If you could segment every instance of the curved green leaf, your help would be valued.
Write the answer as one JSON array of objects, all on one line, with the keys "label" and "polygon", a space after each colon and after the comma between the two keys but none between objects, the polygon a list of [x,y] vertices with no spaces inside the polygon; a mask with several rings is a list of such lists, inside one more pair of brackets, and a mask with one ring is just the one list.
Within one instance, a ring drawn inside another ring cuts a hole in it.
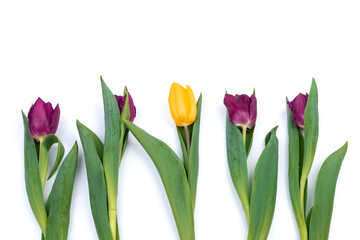
[{"label": "curved green leaf", "polygon": [[[47,152],[53,144],[57,143],[58,145],[58,147],[56,159],[53,167],[49,175],[48,180],[51,178],[56,171],[59,165],[63,158],[65,150],[63,145],[58,137],[54,135],[50,135],[46,136],[43,143],[45,147],[45,148]],[[47,153],[46,154],[47,156]]]},{"label": "curved green leaf", "polygon": [[120,168],[120,164],[126,148],[128,135],[128,131],[125,126],[124,124],[124,120],[129,120],[130,116],[129,101],[129,97],[126,87],[124,90],[124,96],[126,96],[126,98],[125,103],[120,116],[120,139],[119,144],[120,144],[119,148],[120,154],[119,152],[120,158],[118,164]]},{"label": "curved green leaf", "polygon": [[248,131],[247,130],[246,136],[246,140],[244,141],[246,141],[245,145],[246,151],[246,155],[248,156],[250,152],[252,144],[253,138],[253,136],[256,124],[255,126],[254,124],[254,127]]},{"label": "curved green leaf", "polygon": [[316,149],[317,142],[318,138],[319,119],[318,112],[318,97],[317,86],[315,80],[316,79],[312,79],[312,83],[311,87],[310,92],[306,106],[304,116],[304,131],[305,135],[304,140],[304,158],[300,182],[300,195],[304,191],[306,183],[313,161]]},{"label": "curved green leaf", "polygon": [[250,222],[248,236],[248,240],[266,240],[270,229],[275,207],[277,187],[278,155],[278,141],[275,132],[277,127],[272,129],[266,138],[266,146],[259,159],[255,169],[254,176],[253,190],[252,190],[250,206]]},{"label": "curved green leaf", "polygon": [[295,217],[298,227],[301,239],[307,238],[307,231],[304,213],[302,211],[300,204],[300,187],[299,189],[301,171],[302,165],[302,156],[303,148],[301,148],[301,141],[303,142],[302,134],[292,119],[292,114],[287,104],[286,106],[287,110],[287,120],[289,143],[289,168],[288,172],[289,184],[289,190],[293,209]]},{"label": "curved green leaf", "polygon": [[337,179],[341,166],[343,160],[345,156],[347,149],[348,143],[346,142],[343,146],[328,157],[323,164],[318,175],[316,183],[314,199],[314,205],[312,209],[310,221],[309,236],[309,240],[324,240],[328,239],[330,227],[332,212]]},{"label": "curved green leaf", "polygon": [[78,147],[76,141],[73,147],[61,165],[61,166],[55,180],[47,202],[48,218],[46,228],[46,240],[66,240],[67,238],[69,224],[70,218],[70,210],[72,194],[76,171],[78,159]]},{"label": "curved green leaf", "polygon": [[179,158],[168,145],[156,138],[150,135],[129,121],[124,121],[126,126],[140,143],[149,155],[157,169],[164,185],[173,213],[179,234],[181,240],[195,240],[194,226],[194,222],[192,204],[191,195],[188,182],[186,178],[186,173],[183,164]]},{"label": "curved green leaf", "polygon": [[193,124],[191,136],[190,146],[189,163],[187,174],[188,181],[191,194],[192,204],[193,210],[195,210],[196,195],[197,189],[198,172],[199,160],[199,139],[200,125],[201,113],[202,99],[202,95],[201,93],[197,103],[197,113],[195,121]]},{"label": "curved green leaf", "polygon": [[[177,125],[177,131],[180,144],[183,155],[183,160],[186,172],[186,173],[188,172],[189,158],[187,151],[185,135],[184,128],[182,127],[178,127]],[[190,131],[189,134],[190,136]]]},{"label": "curved green leaf", "polygon": [[100,240],[105,240],[112,239],[112,236],[110,228],[108,211],[107,198],[106,186],[105,182],[104,171],[100,157],[98,156],[98,152],[91,133],[84,125],[77,121],[77,126],[84,151],[86,167],[88,183],[89,187],[90,202],[92,213],[98,236]]},{"label": "curved green leaf", "polygon": [[28,199],[32,210],[35,217],[38,222],[43,233],[45,233],[46,228],[47,216],[44,200],[43,191],[39,170],[38,157],[34,141],[30,134],[28,124],[28,120],[25,114],[22,112],[23,121],[24,127],[24,152],[25,174],[25,182]]},{"label": "curved green leaf", "polygon": [[110,90],[101,77],[101,84],[102,88],[104,109],[105,125],[105,137],[104,144],[103,165],[106,183],[108,202],[108,207],[110,223],[111,232],[112,232],[113,239],[116,239],[117,205],[118,183],[118,175],[120,158],[120,130],[121,126],[120,121],[120,114],[119,107],[114,95]]},{"label": "curved green leaf", "polygon": [[242,204],[248,225],[249,225],[250,215],[250,195],[248,179],[247,158],[246,151],[242,135],[238,127],[231,123],[229,118],[229,114],[227,112],[226,117],[226,136],[227,156],[230,174],[235,188]]},{"label": "curved green leaf", "polygon": [[78,121],[77,122],[77,126],[78,124],[84,129],[85,129],[88,135],[92,139],[96,149],[98,157],[102,160],[100,161],[102,161],[104,145],[103,144],[99,137],[90,129],[86,127],[86,126],[82,124]]}]

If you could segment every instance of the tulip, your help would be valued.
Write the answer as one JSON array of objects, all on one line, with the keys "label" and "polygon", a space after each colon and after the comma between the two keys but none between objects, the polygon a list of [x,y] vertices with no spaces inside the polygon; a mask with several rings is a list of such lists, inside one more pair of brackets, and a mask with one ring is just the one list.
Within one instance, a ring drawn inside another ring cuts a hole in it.
[{"label": "tulip", "polygon": [[247,94],[237,95],[225,94],[224,103],[228,111],[229,117],[231,122],[235,125],[244,129],[252,129],[255,125],[257,114],[257,101],[255,96],[253,93],[250,98]]},{"label": "tulip", "polygon": [[[136,116],[136,108],[134,104],[133,100],[129,92],[128,93],[126,86],[126,91],[129,97],[129,110],[130,114],[129,121],[133,122],[133,121]],[[122,96],[114,95],[117,101],[119,107],[120,113],[120,115],[124,107],[126,100],[126,95]]]},{"label": "tulip", "polygon": [[180,127],[190,126],[195,120],[197,111],[196,101],[192,90],[187,84],[186,89],[177,83],[174,82],[171,86],[170,91],[169,98],[168,98],[171,115],[176,125]]},{"label": "tulip", "polygon": [[55,134],[58,126],[60,116],[60,112],[59,105],[56,105],[55,109],[52,108],[52,104],[50,102],[46,103],[39,97],[36,101],[31,107],[28,113],[29,125],[29,130],[32,137],[37,140],[41,140],[46,136],[50,134]]},{"label": "tulip", "polygon": [[292,119],[299,128],[304,129],[304,113],[308,98],[308,94],[306,92],[306,95],[300,93],[295,97],[293,101],[289,102],[288,100],[287,103],[292,113]]}]

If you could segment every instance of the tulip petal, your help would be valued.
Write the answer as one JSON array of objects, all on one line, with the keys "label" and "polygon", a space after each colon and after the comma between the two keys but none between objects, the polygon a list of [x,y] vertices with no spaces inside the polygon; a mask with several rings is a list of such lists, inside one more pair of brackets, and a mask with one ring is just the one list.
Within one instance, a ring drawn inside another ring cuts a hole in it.
[{"label": "tulip petal", "polygon": [[46,103],[39,97],[36,101],[34,105],[32,105],[30,109],[28,114],[29,122],[29,126],[30,132],[33,138],[38,139],[46,136],[50,134],[54,134],[56,132],[58,125],[60,114],[60,110],[58,104],[54,111],[50,102]]},{"label": "tulip petal", "polygon": [[228,111],[230,120],[233,124],[239,126],[246,125],[248,121],[248,114],[244,113],[238,103],[238,101],[237,97],[229,94],[225,94],[224,101],[224,103]]},{"label": "tulip petal", "polygon": [[60,115],[60,111],[59,104],[57,104],[55,108],[52,112],[50,119],[50,126],[49,124],[50,132],[48,133],[52,134],[56,134],[55,133],[58,127]]},{"label": "tulip petal", "polygon": [[191,124],[189,120],[188,115],[191,111],[186,108],[190,109],[190,105],[192,101],[188,98],[188,94],[192,94],[193,95],[191,88],[190,87],[188,91],[179,84],[174,82],[171,86],[170,90],[169,99],[169,103],[170,111],[176,125],[181,127],[187,125]]},{"label": "tulip petal", "polygon": [[186,90],[188,101],[188,105],[186,105],[187,109],[188,122],[187,123],[188,125],[192,124],[195,120],[197,113],[197,106],[193,91],[192,90],[189,85],[186,86]]},{"label": "tulip petal", "polygon": [[254,127],[256,121],[257,115],[257,100],[254,94],[251,95],[250,104],[249,116],[250,118],[250,126],[249,124],[248,128],[251,129]]}]

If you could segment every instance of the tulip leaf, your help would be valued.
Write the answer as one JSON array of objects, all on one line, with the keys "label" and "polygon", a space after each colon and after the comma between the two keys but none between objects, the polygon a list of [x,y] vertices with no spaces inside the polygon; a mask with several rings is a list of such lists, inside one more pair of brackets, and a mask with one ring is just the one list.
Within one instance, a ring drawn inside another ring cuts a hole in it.
[{"label": "tulip leaf", "polygon": [[95,144],[96,151],[98,156],[101,160],[102,161],[104,145],[103,144],[99,137],[90,129],[86,127],[86,126],[82,124],[78,121],[77,120],[77,124],[81,125],[81,127],[85,129],[87,132],[88,136],[92,139],[94,144]]},{"label": "tulip leaf", "polygon": [[181,148],[183,155],[183,160],[186,172],[188,172],[189,158],[187,151],[185,135],[184,128],[182,127],[178,127],[177,125],[177,131]]},{"label": "tulip leaf", "polygon": [[229,118],[229,114],[227,112],[226,117],[226,136],[227,156],[230,174],[235,188],[238,195],[242,204],[245,214],[248,225],[249,224],[250,216],[250,195],[248,179],[247,158],[243,137],[238,127],[231,123]]},{"label": "tulip leaf", "polygon": [[122,110],[120,117],[120,143],[119,141],[120,146],[119,148],[121,152],[120,153],[119,165],[120,167],[121,160],[123,155],[125,151],[126,145],[127,143],[128,131],[125,126],[123,121],[125,120],[129,120],[130,116],[129,101],[129,95],[126,90],[126,87],[124,90],[124,94],[126,97],[125,103]]},{"label": "tulip leaf", "polygon": [[299,192],[300,190],[299,186],[301,173],[302,163],[303,147],[301,147],[301,142],[304,142],[303,137],[301,132],[296,125],[292,119],[292,115],[291,111],[286,104],[287,112],[288,135],[289,139],[289,168],[288,172],[289,184],[289,190],[293,209],[295,217],[299,230],[301,237],[302,235],[302,240],[305,235],[307,238],[307,232],[306,227],[305,216],[301,209],[300,198]]},{"label": "tulip leaf", "polygon": [[113,238],[116,238],[117,207],[118,181],[118,176],[120,157],[121,156],[119,152],[120,148],[120,138],[121,136],[120,131],[121,127],[120,120],[120,113],[118,104],[114,95],[105,83],[101,76],[101,84],[102,88],[104,109],[105,125],[105,138],[104,143],[103,164],[106,183],[107,191],[109,216],[110,222],[110,226]]},{"label": "tulip leaf", "polygon": [[140,143],[151,158],[162,180],[164,186],[173,212],[179,235],[181,240],[195,240],[193,211],[192,206],[191,194],[186,176],[185,169],[180,159],[170,147],[160,140],[150,135],[129,121],[124,121],[126,126]]},{"label": "tulip leaf", "polygon": [[255,129],[255,125],[253,128],[248,131],[247,130],[246,137],[245,145],[246,149],[246,155],[248,156],[250,152],[252,144],[254,131]]},{"label": "tulip leaf", "polygon": [[266,239],[270,230],[275,207],[277,187],[278,155],[278,141],[275,133],[277,127],[274,127],[266,137],[266,145],[259,159],[255,169],[254,176],[253,190],[252,190],[250,206],[250,222],[248,236],[248,240]]},{"label": "tulip leaf", "polygon": [[91,209],[95,225],[99,239],[102,240],[112,239],[112,236],[110,228],[108,210],[107,196],[105,179],[103,166],[97,150],[95,142],[93,139],[93,135],[91,131],[78,121],[77,122],[77,126],[84,151],[86,167],[88,183],[89,187],[89,193]]},{"label": "tulip leaf", "polygon": [[22,112],[23,121],[24,125],[24,152],[25,174],[25,184],[29,202],[34,215],[39,224],[42,231],[44,234],[46,229],[47,215],[44,202],[43,191],[40,175],[39,169],[38,158],[34,141],[30,134],[29,129],[28,120],[24,113]]},{"label": "tulip leaf", "polygon": [[190,150],[189,159],[189,164],[187,174],[188,181],[190,189],[193,209],[194,212],[195,210],[196,195],[197,189],[198,172],[199,162],[199,139],[200,125],[201,113],[202,99],[202,95],[201,93],[197,103],[197,113],[196,118],[193,124],[191,132]]},{"label": "tulip leaf", "polygon": [[318,97],[317,86],[315,80],[313,78],[311,87],[304,114],[304,131],[305,135],[304,142],[304,158],[300,182],[300,191],[302,191],[302,185],[304,188],[312,165],[316,149],[318,137],[319,118],[318,113]]},{"label": "tulip leaf", "polygon": [[53,167],[49,175],[48,180],[51,178],[56,171],[59,165],[63,158],[65,150],[63,145],[58,137],[54,135],[49,135],[45,137],[43,144],[44,144],[47,151],[48,151],[53,144],[57,143],[58,145],[58,149],[56,159]]},{"label": "tulip leaf", "polygon": [[314,204],[311,215],[309,231],[309,239],[314,240],[324,240],[328,239],[330,227],[332,212],[337,179],[341,166],[343,160],[345,156],[347,149],[348,143],[346,142],[342,147],[330,155],[324,162],[321,168],[317,178],[314,197]]},{"label": "tulip leaf", "polygon": [[78,159],[78,147],[76,141],[73,147],[61,165],[61,166],[55,180],[47,202],[48,218],[46,228],[46,240],[66,240],[67,238],[69,224],[70,218],[70,210],[72,194],[74,183]]}]

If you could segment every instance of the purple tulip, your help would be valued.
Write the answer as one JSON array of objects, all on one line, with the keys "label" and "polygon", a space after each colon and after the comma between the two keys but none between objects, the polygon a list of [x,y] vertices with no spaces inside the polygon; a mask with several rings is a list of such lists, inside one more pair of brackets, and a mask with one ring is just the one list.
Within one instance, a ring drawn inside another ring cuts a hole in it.
[{"label": "purple tulip", "polygon": [[257,101],[255,96],[253,93],[250,98],[247,94],[237,95],[225,94],[224,103],[228,111],[230,120],[233,124],[239,127],[246,127],[251,130],[255,125],[257,114]]},{"label": "purple tulip", "polygon": [[292,119],[299,128],[304,129],[304,113],[308,98],[308,94],[306,92],[306,95],[300,93],[295,97],[293,101],[289,102],[288,100],[287,103],[292,113]]},{"label": "purple tulip", "polygon": [[36,101],[31,107],[28,114],[29,124],[29,128],[31,136],[35,139],[39,140],[44,137],[50,134],[55,134],[58,126],[60,116],[60,112],[59,105],[56,105],[55,109],[52,108],[52,104],[50,102],[46,103],[39,97]]},{"label": "purple tulip", "polygon": [[[129,97],[129,108],[130,114],[129,121],[133,122],[133,121],[136,116],[136,109],[132,98],[129,92],[128,92],[126,87],[125,87]],[[122,111],[124,107],[126,100],[126,96],[127,95],[123,96],[114,95],[118,103],[119,109],[121,114]]]}]

